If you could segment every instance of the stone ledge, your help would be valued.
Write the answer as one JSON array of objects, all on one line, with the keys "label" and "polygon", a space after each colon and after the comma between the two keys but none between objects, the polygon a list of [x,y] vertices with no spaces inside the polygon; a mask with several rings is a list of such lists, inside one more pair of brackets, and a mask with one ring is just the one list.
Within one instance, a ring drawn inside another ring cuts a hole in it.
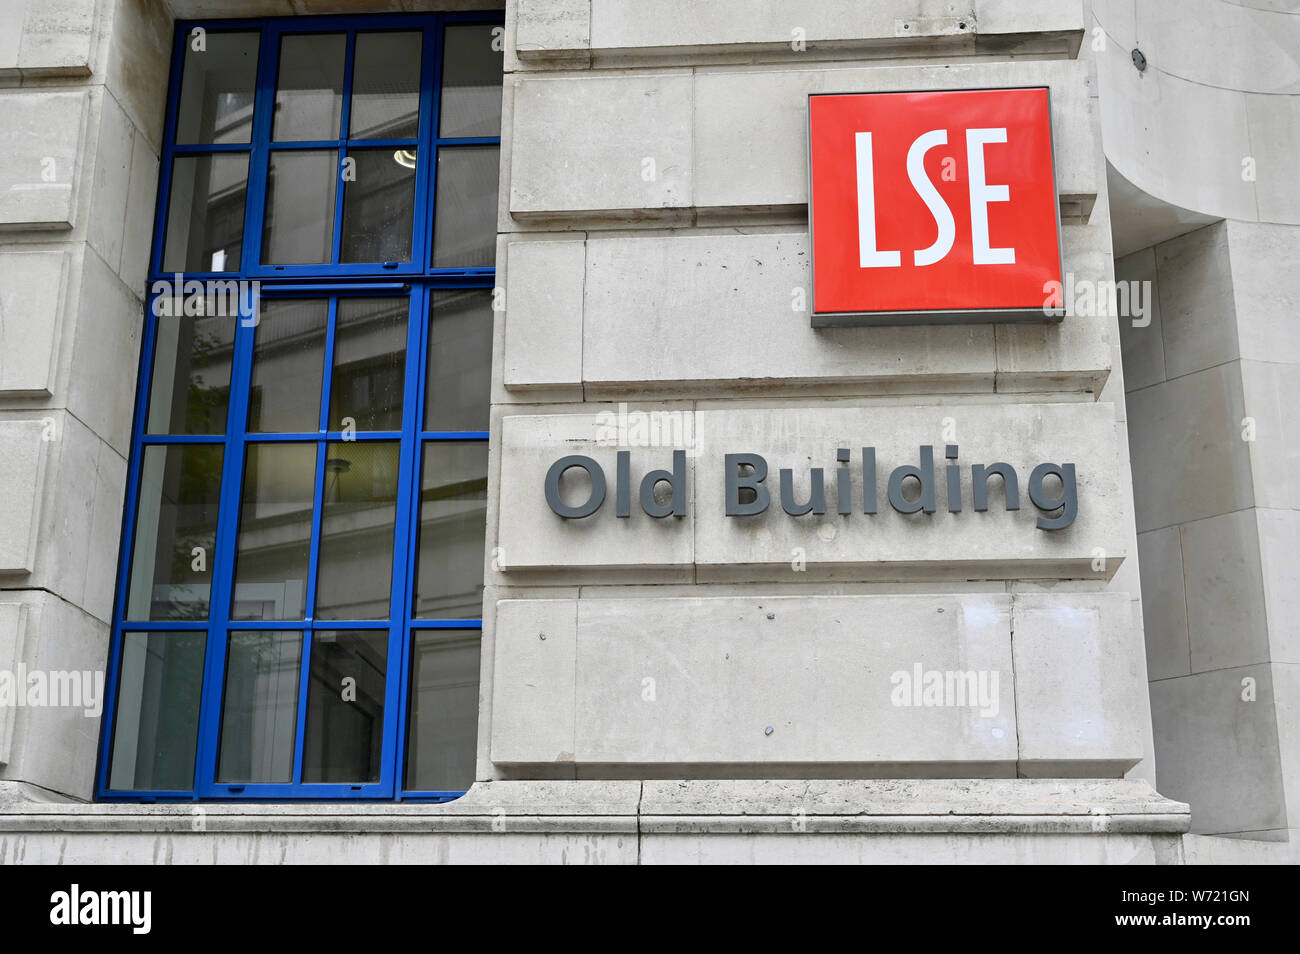
[{"label": "stone ledge", "polygon": [[335,803],[254,804],[247,803],[92,804],[71,802],[23,783],[0,782],[0,837],[33,833],[310,833],[314,834],[455,833],[766,833],[813,832],[859,834],[880,833],[1184,833],[1190,826],[1189,806],[1161,797],[1142,780],[1008,780],[655,781],[479,782],[462,798],[445,804]]}]

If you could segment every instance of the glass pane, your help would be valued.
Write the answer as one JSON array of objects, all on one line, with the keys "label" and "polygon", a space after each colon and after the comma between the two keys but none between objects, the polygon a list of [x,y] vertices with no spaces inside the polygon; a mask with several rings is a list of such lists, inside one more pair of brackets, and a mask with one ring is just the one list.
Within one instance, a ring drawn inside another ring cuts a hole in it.
[{"label": "glass pane", "polygon": [[[234,310],[219,307],[222,303],[212,297],[205,300],[205,314],[211,317],[164,316],[158,319],[151,382],[147,431],[151,434],[224,434],[227,424],[234,334],[238,316],[237,292]],[[169,302],[168,307],[174,310],[175,297],[166,296],[154,299],[156,312],[159,302]]]},{"label": "glass pane", "polygon": [[145,447],[141,468],[139,499],[132,558],[127,618],[145,620],[206,619],[208,615],[221,484],[223,444],[188,444]]},{"label": "glass pane", "polygon": [[410,262],[411,256],[417,154],[415,149],[372,148],[348,150],[348,158],[354,161],[351,180],[345,182],[341,258],[342,262]]},{"label": "glass pane", "polygon": [[338,442],[327,444],[316,605],[316,619],[385,619],[389,617],[398,471],[400,446],[396,441],[379,443]]},{"label": "glass pane", "polygon": [[284,36],[281,41],[272,138],[277,141],[300,141],[331,140],[339,138],[346,43],[346,35],[341,33]]},{"label": "glass pane", "polygon": [[302,636],[300,632],[275,631],[271,632],[230,632],[229,637],[217,778],[218,782],[283,783],[292,782]]},{"label": "glass pane", "polygon": [[438,150],[433,263],[434,268],[492,267],[495,259],[499,146],[446,146]]},{"label": "glass pane", "polygon": [[109,784],[109,788],[119,790],[189,790],[193,789],[199,709],[203,672],[206,631],[186,632],[123,632]]},{"label": "glass pane", "polygon": [[166,272],[198,271],[206,272],[238,271],[240,264],[248,172],[248,155],[242,152],[177,157],[173,162],[162,270]]},{"label": "glass pane", "polygon": [[478,714],[480,635],[477,630],[423,630],[414,633],[405,788],[412,791],[466,791],[474,781]]},{"label": "glass pane", "polygon": [[494,48],[494,24],[449,25],[444,32],[445,44],[440,108],[439,135],[444,138],[457,137],[494,137],[499,135],[502,103],[503,52]]},{"label": "glass pane", "polygon": [[249,396],[248,431],[256,433],[293,432],[318,432],[319,420],[329,299],[272,299],[261,302],[260,320],[256,330]]},{"label": "glass pane", "polygon": [[356,431],[401,429],[405,357],[409,300],[405,297],[384,298],[340,298],[338,303],[333,358],[334,364],[330,394],[329,430],[344,430],[349,418]]},{"label": "glass pane", "polygon": [[243,484],[231,619],[285,620],[303,618],[309,561],[317,444],[294,443],[248,444]]},{"label": "glass pane", "polygon": [[272,152],[269,162],[265,220],[263,226],[261,259],[263,264],[327,264],[332,257],[336,179],[340,176],[336,150],[281,150]]},{"label": "glass pane", "polygon": [[489,416],[493,316],[490,290],[436,292],[431,297],[426,389],[425,431],[488,430]]},{"label": "glass pane", "polygon": [[356,37],[350,117],[350,135],[352,139],[370,138],[399,139],[416,138],[418,131],[422,38],[420,32],[361,32]]},{"label": "glass pane", "polygon": [[429,441],[424,444],[415,607],[415,615],[424,618],[451,619],[476,619],[482,616],[483,569],[486,527],[488,442]]},{"label": "glass pane", "polygon": [[312,636],[302,782],[364,783],[380,781],[388,635],[387,629],[349,632],[315,631]]},{"label": "glass pane", "polygon": [[206,32],[198,50],[191,34],[185,38],[185,52],[175,142],[179,144],[250,143],[258,56],[259,36],[257,32]]}]

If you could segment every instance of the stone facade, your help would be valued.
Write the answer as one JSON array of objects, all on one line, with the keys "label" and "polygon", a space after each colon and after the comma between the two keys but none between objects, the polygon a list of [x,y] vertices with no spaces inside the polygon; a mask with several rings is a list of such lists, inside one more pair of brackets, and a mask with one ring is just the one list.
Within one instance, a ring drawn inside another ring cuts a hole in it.
[{"label": "stone facade", "polygon": [[[1300,144],[1300,81],[1277,66],[1277,50],[1300,50],[1300,14],[1281,5],[1198,1],[1199,21],[1176,4],[1111,0],[696,3],[685,0],[507,0],[497,265],[505,306],[496,312],[478,767],[474,789],[447,805],[111,806],[91,802],[99,721],[58,708],[0,709],[0,861],[550,861],[585,862],[934,860],[1153,863],[1293,858],[1300,762],[1293,424],[1284,412],[1296,395],[1293,273],[1300,216],[1289,157]],[[18,0],[0,18],[0,301],[0,668],[102,670],[107,654],[173,21],[185,18],[492,8],[467,0]],[[1055,323],[812,329],[806,143],[808,93],[952,89],[1045,85],[1050,91],[1064,270],[1077,284],[1150,279],[1159,293],[1148,325],[1096,308]],[[767,515],[742,523],[723,512],[723,454],[754,451],[792,472],[795,499],[808,499],[810,467],[834,470],[836,448],[871,444],[885,468],[916,463],[917,446],[960,444],[965,510],[931,514]],[[541,490],[549,466],[566,453],[592,456],[612,479],[624,448],[634,477],[670,465],[674,448],[686,448],[685,517],[600,514],[566,523],[549,510]],[[1035,528],[1036,508],[971,510],[970,463],[1009,462],[1025,481],[1038,462],[1077,463],[1079,517],[1060,532]],[[982,708],[907,706],[891,677],[914,669],[998,673]],[[1231,56],[1198,55],[1208,31],[1230,40]]]}]

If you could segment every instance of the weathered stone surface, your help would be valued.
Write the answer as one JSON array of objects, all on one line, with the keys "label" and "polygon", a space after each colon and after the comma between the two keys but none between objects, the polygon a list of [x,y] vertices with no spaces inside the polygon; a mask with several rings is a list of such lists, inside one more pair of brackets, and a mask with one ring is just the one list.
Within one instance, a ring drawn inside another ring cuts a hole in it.
[{"label": "weathered stone surface", "polygon": [[641,214],[654,218],[690,206],[692,191],[691,117],[693,112],[692,77],[688,74],[636,74],[567,79],[525,77],[514,80],[510,212],[517,217],[541,219],[579,214],[611,217]]},{"label": "weathered stone surface", "polygon": [[0,445],[5,451],[0,457],[0,486],[6,489],[0,497],[0,526],[5,530],[0,535],[0,573],[28,573],[34,568],[42,499],[45,491],[44,476],[53,441],[46,438],[51,433],[49,421],[39,420],[0,420]]},{"label": "weathered stone surface", "polygon": [[1149,720],[1140,630],[1133,619],[1134,608],[1126,593],[1030,594],[1015,595],[1013,648],[1016,679],[1016,713],[1019,730],[1020,774],[1040,777],[1082,773],[1070,765],[1092,765],[1088,774],[1116,777],[1141,760]]},{"label": "weathered stone surface", "polygon": [[544,242],[517,242],[507,244],[506,286],[506,327],[504,361],[504,383],[507,388],[538,389],[581,386],[582,378],[585,243],[578,241]]},{"label": "weathered stone surface", "polygon": [[1143,672],[1132,656],[1139,639],[1127,594],[1051,593],[1014,595],[950,593],[929,595],[791,596],[506,600],[499,603],[492,750],[493,762],[534,764],[576,761],[580,765],[707,766],[766,765],[774,772],[833,770],[847,776],[875,770],[883,774],[1006,776],[1013,774],[1119,776],[1141,757],[1146,714]]},{"label": "weathered stone surface", "polygon": [[39,397],[53,394],[57,365],[57,348],[63,323],[66,288],[67,255],[60,251],[34,251],[0,250],[0,392],[22,397]]},{"label": "weathered stone surface", "polygon": [[83,141],[89,96],[86,91],[53,91],[41,89],[30,91],[0,91],[0,128],[7,132],[0,142],[0,229],[70,229],[75,224],[78,186],[83,158]]}]

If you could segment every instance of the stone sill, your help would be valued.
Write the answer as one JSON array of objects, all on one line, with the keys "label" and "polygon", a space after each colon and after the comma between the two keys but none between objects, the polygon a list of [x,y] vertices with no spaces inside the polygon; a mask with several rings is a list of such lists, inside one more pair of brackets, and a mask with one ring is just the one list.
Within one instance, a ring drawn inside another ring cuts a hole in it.
[{"label": "stone sill", "polygon": [[93,804],[52,800],[52,796],[21,783],[0,783],[0,833],[149,833],[202,831],[212,833],[575,833],[740,834],[805,832],[849,834],[889,833],[1086,834],[1131,833],[1183,834],[1190,828],[1189,806],[1162,797],[1142,780],[1007,779],[1003,780],[943,780],[509,781],[479,782],[463,798],[443,804],[385,803],[213,803]]}]

